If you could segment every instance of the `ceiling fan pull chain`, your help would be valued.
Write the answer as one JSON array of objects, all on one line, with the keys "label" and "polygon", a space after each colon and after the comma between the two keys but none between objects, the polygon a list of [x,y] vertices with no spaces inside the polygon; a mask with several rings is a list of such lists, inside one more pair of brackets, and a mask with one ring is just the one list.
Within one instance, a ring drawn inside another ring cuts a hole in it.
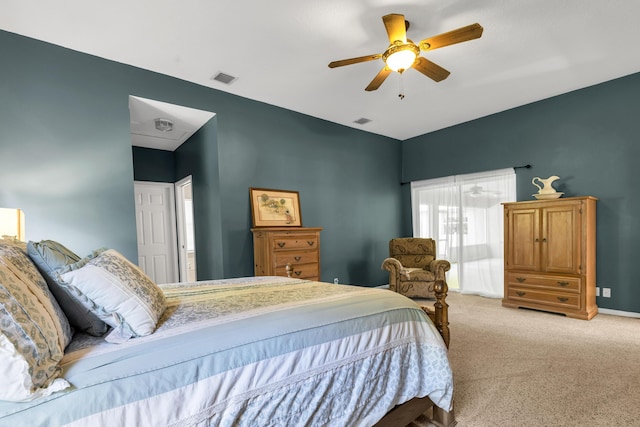
[{"label": "ceiling fan pull chain", "polygon": [[403,77],[403,73],[400,73],[399,88],[399,92],[398,96],[400,99],[401,100],[405,98],[404,91]]}]

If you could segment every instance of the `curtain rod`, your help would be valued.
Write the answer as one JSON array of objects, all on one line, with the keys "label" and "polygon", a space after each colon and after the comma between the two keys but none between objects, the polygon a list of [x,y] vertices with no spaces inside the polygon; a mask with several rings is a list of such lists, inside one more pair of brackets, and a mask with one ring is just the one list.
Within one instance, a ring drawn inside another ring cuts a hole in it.
[{"label": "curtain rod", "polygon": [[[515,166],[513,167],[514,171],[516,169],[526,168],[528,169],[532,167],[532,165],[528,164],[520,166]],[[403,185],[410,184],[410,180],[409,182],[401,182],[400,185]]]}]

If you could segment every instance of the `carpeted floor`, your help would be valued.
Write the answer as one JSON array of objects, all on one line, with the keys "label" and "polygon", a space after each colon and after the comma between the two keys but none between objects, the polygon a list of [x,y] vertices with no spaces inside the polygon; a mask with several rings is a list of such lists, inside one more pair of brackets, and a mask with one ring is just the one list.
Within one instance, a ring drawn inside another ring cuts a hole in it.
[{"label": "carpeted floor", "polygon": [[[590,321],[578,320],[555,314],[523,309],[502,308],[500,300],[456,293],[449,293],[451,339],[449,356],[454,374],[454,390],[455,414],[459,427],[476,426],[640,426],[640,319],[599,314]],[[423,427],[431,425],[424,419],[417,419],[411,427]]]}]

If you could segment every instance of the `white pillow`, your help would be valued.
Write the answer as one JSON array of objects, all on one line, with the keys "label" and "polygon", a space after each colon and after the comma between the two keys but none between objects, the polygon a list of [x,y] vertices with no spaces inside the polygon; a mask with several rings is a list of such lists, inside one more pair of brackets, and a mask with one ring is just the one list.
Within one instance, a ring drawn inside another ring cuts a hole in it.
[{"label": "white pillow", "polygon": [[158,286],[136,266],[115,250],[110,249],[102,251],[97,251],[92,255],[59,271],[59,283],[68,288],[70,294],[99,318],[114,329],[105,339],[110,342],[122,342],[133,337],[149,335],[155,330],[158,321],[166,307],[164,294]]},{"label": "white pillow", "polygon": [[[0,333],[0,400],[4,400],[16,402],[21,402],[30,401],[70,387],[70,384],[62,378],[47,375],[48,384],[40,384],[44,387],[39,387],[33,379],[29,372],[30,366],[24,355],[20,353],[9,339],[2,333]],[[36,369],[36,372],[46,372],[47,368],[43,369]]]}]

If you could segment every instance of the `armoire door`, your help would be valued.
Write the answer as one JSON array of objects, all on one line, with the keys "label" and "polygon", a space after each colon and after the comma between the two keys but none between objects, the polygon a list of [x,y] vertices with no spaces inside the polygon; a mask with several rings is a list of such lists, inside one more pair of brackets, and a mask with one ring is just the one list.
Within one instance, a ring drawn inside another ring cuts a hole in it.
[{"label": "armoire door", "polygon": [[580,250],[582,233],[581,226],[581,205],[577,203],[544,208],[542,216],[542,270],[550,273],[571,274],[581,274]]},{"label": "armoire door", "polygon": [[505,223],[507,234],[506,245],[505,262],[509,269],[513,270],[536,271],[540,271],[540,209],[530,208],[525,209],[509,209],[504,213],[510,216],[509,220],[505,219]]}]

